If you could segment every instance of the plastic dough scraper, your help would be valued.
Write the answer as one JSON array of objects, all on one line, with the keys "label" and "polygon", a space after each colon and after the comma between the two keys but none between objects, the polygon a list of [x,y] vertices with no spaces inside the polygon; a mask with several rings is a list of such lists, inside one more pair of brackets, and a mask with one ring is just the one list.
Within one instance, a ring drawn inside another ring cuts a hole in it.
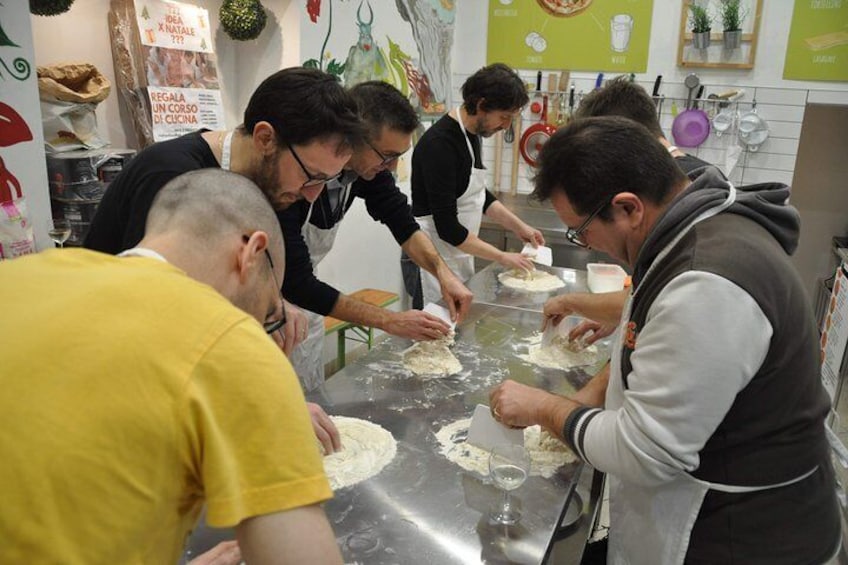
[{"label": "plastic dough scraper", "polygon": [[478,404],[473,414],[467,437],[466,442],[486,450],[491,450],[494,445],[513,444],[523,445],[524,441],[523,430],[508,427],[498,422],[493,418],[489,406]]}]

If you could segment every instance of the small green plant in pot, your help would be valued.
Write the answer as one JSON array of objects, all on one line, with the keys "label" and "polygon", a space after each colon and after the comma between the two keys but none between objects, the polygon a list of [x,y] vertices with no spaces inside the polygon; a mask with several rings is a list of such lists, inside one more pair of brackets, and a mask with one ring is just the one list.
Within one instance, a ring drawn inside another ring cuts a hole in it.
[{"label": "small green plant in pot", "polygon": [[723,37],[725,49],[736,49],[741,45],[742,27],[742,23],[747,15],[743,7],[743,0],[720,0],[720,4],[719,8],[723,26]]},{"label": "small green plant in pot", "polygon": [[706,7],[696,3],[694,1],[689,3],[690,17],[690,24],[693,36],[693,46],[697,49],[705,49],[709,47],[712,18]]}]

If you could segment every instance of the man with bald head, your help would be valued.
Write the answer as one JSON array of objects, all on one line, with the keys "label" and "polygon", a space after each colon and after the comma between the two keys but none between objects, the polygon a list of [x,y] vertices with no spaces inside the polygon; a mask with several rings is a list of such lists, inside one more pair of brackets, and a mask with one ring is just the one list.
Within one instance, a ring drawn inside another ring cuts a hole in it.
[{"label": "man with bald head", "polygon": [[319,503],[332,497],[299,383],[286,357],[266,334],[279,328],[282,312],[279,291],[284,274],[284,249],[278,221],[268,201],[254,183],[240,175],[211,168],[180,175],[158,191],[147,218],[144,239],[118,257],[84,249],[56,249],[0,264],[0,294],[17,297],[6,305],[0,328],[0,455],[0,478],[6,494],[0,510],[0,562],[176,563],[204,502],[209,525],[235,528],[244,559],[264,563],[342,563],[331,529]]}]

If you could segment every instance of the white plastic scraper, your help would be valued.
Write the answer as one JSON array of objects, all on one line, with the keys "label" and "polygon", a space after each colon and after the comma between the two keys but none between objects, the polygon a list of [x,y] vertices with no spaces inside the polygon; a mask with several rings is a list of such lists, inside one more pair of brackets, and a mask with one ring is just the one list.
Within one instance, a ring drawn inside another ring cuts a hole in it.
[{"label": "white plastic scraper", "polygon": [[530,243],[526,243],[522,249],[521,254],[527,256],[533,261],[541,265],[552,266],[552,248],[545,246],[533,247]]},{"label": "white plastic scraper", "polygon": [[523,445],[524,441],[523,430],[510,428],[498,422],[494,419],[488,406],[480,404],[475,407],[466,442],[489,451],[494,445],[513,444]]},{"label": "white plastic scraper", "polygon": [[456,322],[452,321],[450,315],[450,311],[446,308],[438,304],[430,302],[425,305],[423,311],[431,314],[443,320],[448,323],[451,327],[455,332]]}]

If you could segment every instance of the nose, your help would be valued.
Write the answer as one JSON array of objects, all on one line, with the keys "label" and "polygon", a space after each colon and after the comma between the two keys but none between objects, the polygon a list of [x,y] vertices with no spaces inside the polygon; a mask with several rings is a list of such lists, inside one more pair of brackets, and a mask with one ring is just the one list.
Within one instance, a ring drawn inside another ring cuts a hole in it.
[{"label": "nose", "polygon": [[324,189],[325,183],[314,186],[305,187],[301,190],[301,194],[307,202],[313,203],[318,197],[323,189]]}]

